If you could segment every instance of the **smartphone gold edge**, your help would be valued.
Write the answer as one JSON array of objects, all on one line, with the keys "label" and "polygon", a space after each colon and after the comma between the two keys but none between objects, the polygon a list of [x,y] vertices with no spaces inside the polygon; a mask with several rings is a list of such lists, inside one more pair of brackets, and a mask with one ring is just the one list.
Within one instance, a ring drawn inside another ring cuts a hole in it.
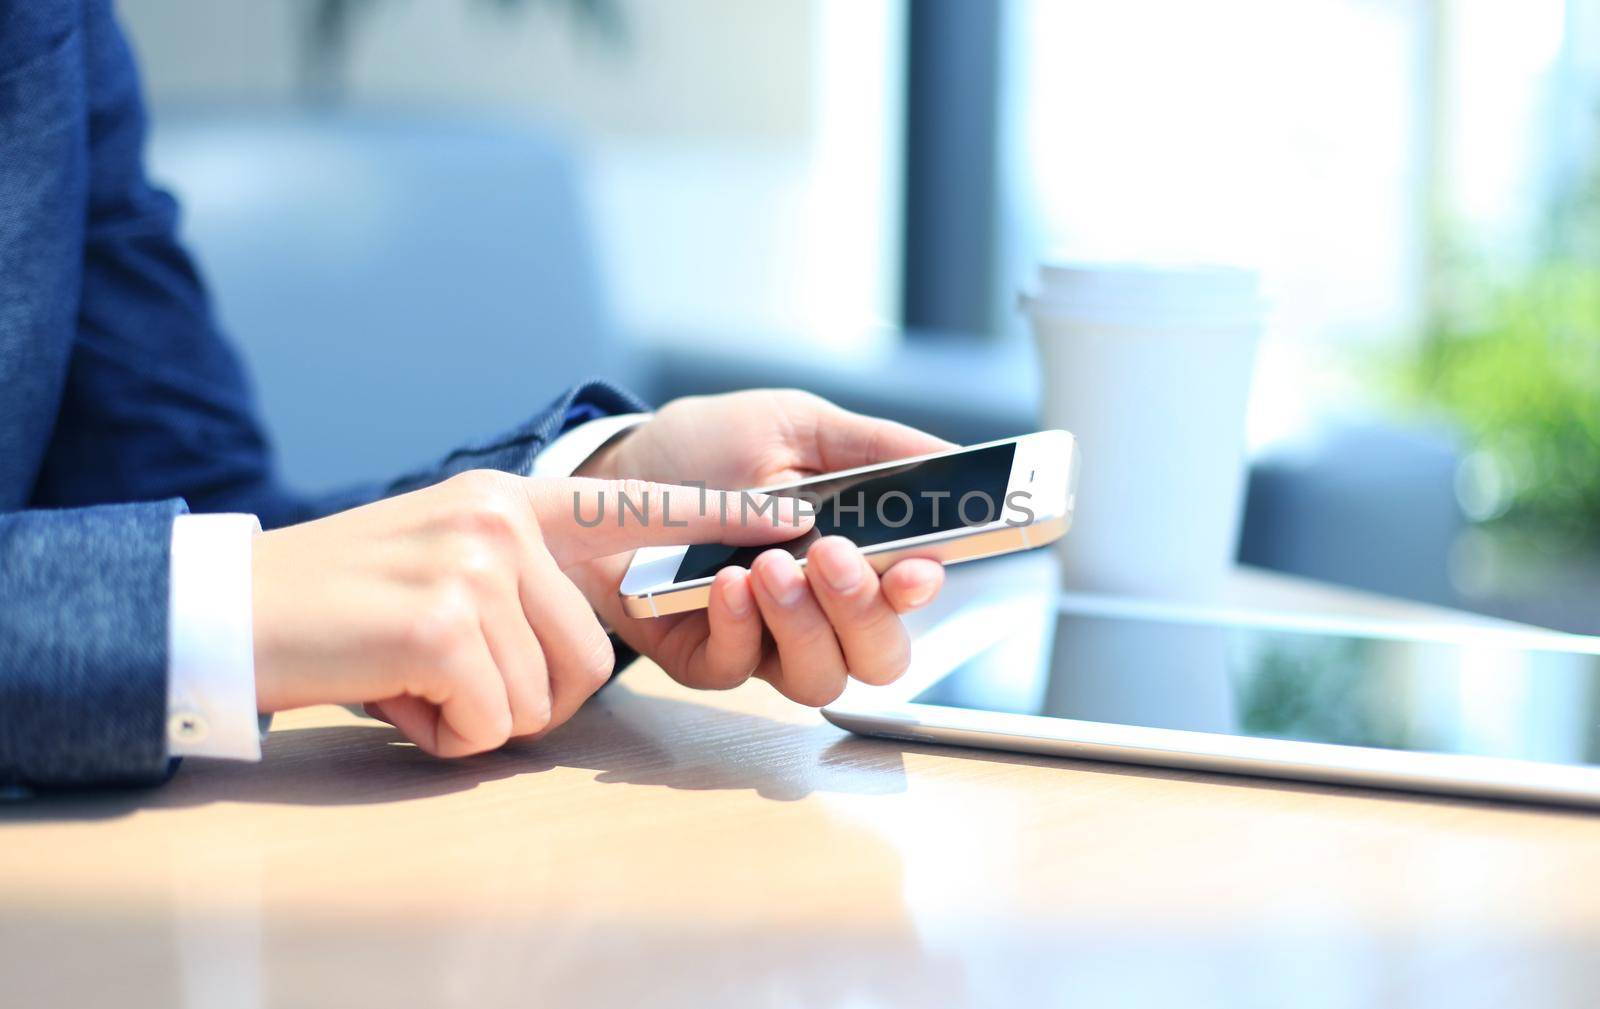
[{"label": "smartphone gold edge", "polygon": [[[903,559],[924,558],[938,561],[946,566],[1044,546],[1062,537],[1070,527],[1070,516],[1062,515],[1028,526],[1011,526],[911,547],[865,554],[870,565],[880,573]],[[624,596],[624,612],[635,618],[659,617],[706,608],[709,602],[710,583],[667,592]]]}]

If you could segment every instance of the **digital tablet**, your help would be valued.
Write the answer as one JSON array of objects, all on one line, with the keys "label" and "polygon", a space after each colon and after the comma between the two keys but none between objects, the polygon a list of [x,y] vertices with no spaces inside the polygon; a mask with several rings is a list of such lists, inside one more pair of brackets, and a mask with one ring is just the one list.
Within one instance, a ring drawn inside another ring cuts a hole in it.
[{"label": "digital tablet", "polygon": [[851,686],[823,715],[845,729],[872,736],[1132,763],[1517,800],[1600,806],[1600,639],[1551,632],[1440,627],[1421,631],[1411,625],[1256,614],[1146,601],[1034,592],[973,602],[920,630],[908,675],[889,687]]}]

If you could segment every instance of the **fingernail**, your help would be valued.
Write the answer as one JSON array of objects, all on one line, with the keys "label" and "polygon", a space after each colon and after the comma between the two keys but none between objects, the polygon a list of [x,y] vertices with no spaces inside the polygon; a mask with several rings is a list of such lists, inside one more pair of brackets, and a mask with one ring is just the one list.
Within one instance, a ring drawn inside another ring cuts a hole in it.
[{"label": "fingernail", "polygon": [[923,606],[931,600],[937,591],[937,585],[929,579],[909,589],[906,601],[908,605],[914,608]]},{"label": "fingernail", "polygon": [[759,575],[768,593],[782,606],[791,606],[798,602],[803,594],[805,585],[804,576],[793,557],[780,551],[774,551],[758,562]]},{"label": "fingernail", "polygon": [[817,565],[826,583],[835,591],[846,592],[860,584],[862,577],[862,562],[853,549],[843,542],[812,549],[810,555],[811,561]]},{"label": "fingernail", "polygon": [[793,497],[780,497],[778,506],[774,511],[785,524],[801,525],[811,521],[815,515],[815,507],[813,503],[805,498]]},{"label": "fingernail", "polygon": [[749,616],[753,607],[753,600],[748,580],[748,573],[742,569],[732,569],[737,573],[724,582],[723,595],[724,602],[733,616],[741,618]]},{"label": "fingernail", "polygon": [[810,502],[801,498],[746,492],[739,502],[736,514],[741,521],[763,521],[776,526],[806,524],[815,515],[815,506]]}]

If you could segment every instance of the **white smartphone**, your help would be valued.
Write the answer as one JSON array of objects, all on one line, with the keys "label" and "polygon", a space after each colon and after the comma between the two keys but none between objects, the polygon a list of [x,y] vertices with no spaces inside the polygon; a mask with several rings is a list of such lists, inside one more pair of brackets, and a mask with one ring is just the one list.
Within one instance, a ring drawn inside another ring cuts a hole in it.
[{"label": "white smartphone", "polygon": [[856,542],[874,569],[881,572],[903,558],[925,557],[949,564],[1028,549],[1050,543],[1067,533],[1072,517],[1077,466],[1076,440],[1066,431],[1055,430],[825,475],[789,485],[756,489],[770,495],[806,498],[816,506],[815,528],[790,541],[759,547],[739,547],[716,544],[640,548],[620,586],[625,612],[634,617],[657,617],[707,607],[713,577],[726,566],[748,567],[760,553],[775,546],[788,550],[804,564],[806,549],[819,537],[838,534]]}]

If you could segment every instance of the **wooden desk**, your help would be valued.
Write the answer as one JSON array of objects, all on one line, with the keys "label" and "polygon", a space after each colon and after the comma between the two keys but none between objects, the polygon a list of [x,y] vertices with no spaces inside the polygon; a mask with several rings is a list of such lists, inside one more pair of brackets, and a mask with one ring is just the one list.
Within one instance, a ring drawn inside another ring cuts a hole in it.
[{"label": "wooden desk", "polygon": [[[0,810],[0,1004],[155,1006],[657,1005],[662,1006],[1045,1004],[1436,1006],[1594,1004],[1600,980],[1600,815],[854,739],[756,683],[723,695],[688,692],[649,667],[635,667],[552,740],[453,764],[434,761],[338,708],[281,717],[260,766],[190,762],[170,785],[151,792],[56,799]],[[1239,600],[1436,620],[1439,613],[1242,571],[1233,590]]]}]

